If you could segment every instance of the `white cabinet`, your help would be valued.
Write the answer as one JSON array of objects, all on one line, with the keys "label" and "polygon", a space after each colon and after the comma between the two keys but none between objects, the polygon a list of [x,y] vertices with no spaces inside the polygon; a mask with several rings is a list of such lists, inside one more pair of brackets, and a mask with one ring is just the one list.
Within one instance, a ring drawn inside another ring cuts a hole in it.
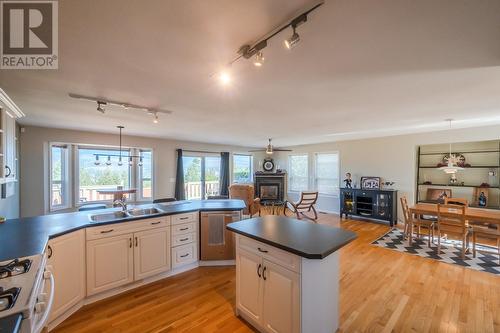
[{"label": "white cabinet", "polygon": [[172,268],[176,268],[193,263],[198,261],[198,212],[189,213],[174,215],[172,217],[172,223],[171,246]]},{"label": "white cabinet", "polygon": [[17,178],[16,141],[16,119],[20,118],[24,116],[23,112],[19,108],[0,87],[0,151],[0,183],[4,183],[18,180]]},{"label": "white cabinet", "polygon": [[264,329],[269,332],[300,332],[300,275],[264,259],[262,277],[264,281],[263,294],[263,305],[262,309]]},{"label": "white cabinet", "polygon": [[237,254],[236,277],[236,289],[237,287],[236,299],[238,311],[246,313],[251,319],[257,323],[262,323],[262,313],[263,301],[262,303],[263,291],[262,266],[262,259],[259,255],[240,249]]},{"label": "white cabinet", "polygon": [[166,227],[164,228],[154,229],[135,233],[134,236],[134,279],[137,280],[158,274],[168,270],[170,267],[170,247],[169,243],[170,235],[170,228]]},{"label": "white cabinet", "polygon": [[236,278],[237,298],[236,298],[238,313],[242,315],[255,325],[261,328],[267,332],[281,333],[294,333],[300,331],[300,275],[297,273],[264,259],[262,255],[257,254],[238,247],[237,255]]},{"label": "white cabinet", "polygon": [[89,241],[87,243],[87,295],[91,295],[133,282],[134,278],[134,261],[133,234],[126,234],[118,236],[105,238]]},{"label": "white cabinet", "polygon": [[52,321],[83,300],[85,296],[85,230],[80,230],[49,240],[47,251],[48,253],[48,264],[54,276],[55,286],[54,302],[52,308],[49,320]]},{"label": "white cabinet", "polygon": [[170,221],[169,217],[161,217],[120,224],[105,225],[87,229],[87,295],[92,295],[118,287],[168,271],[171,266],[171,248]]}]

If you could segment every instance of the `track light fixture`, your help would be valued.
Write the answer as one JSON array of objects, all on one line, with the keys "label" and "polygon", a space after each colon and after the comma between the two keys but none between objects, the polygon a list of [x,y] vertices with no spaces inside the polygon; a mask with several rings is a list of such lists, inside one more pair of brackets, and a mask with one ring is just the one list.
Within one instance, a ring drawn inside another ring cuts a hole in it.
[{"label": "track light fixture", "polygon": [[87,96],[71,93],[69,93],[69,97],[77,99],[85,100],[97,103],[97,111],[103,114],[105,114],[106,111],[104,107],[113,106],[117,106],[121,108],[125,111],[133,111],[137,110],[151,114],[155,115],[155,120],[159,121],[158,120],[158,114],[169,114],[173,113],[173,111],[155,108],[148,107],[124,102],[110,100],[103,98]]},{"label": "track light fixture", "polygon": [[103,105],[107,105],[107,103],[102,101],[97,101],[97,111],[103,114],[105,113],[105,108],[104,110]]},{"label": "track light fixture", "polygon": [[295,26],[293,29],[293,35],[289,38],[284,41],[284,44],[286,48],[290,50],[291,49],[296,46],[296,44],[300,41],[300,37],[298,33],[296,31]]},{"label": "track light fixture", "polygon": [[[307,21],[308,14],[324,4],[324,0],[293,19],[288,23],[270,32],[262,39],[253,44],[244,44],[238,51],[238,56],[228,63],[229,66],[242,58],[248,59],[255,56],[253,63],[257,67],[261,67],[264,62],[264,58],[262,50],[267,46],[269,40],[291,26],[293,30],[292,36],[284,41],[285,47],[288,49],[292,49],[300,41],[300,37],[296,30],[297,27]],[[231,79],[227,71],[220,71],[217,75],[221,83],[225,85],[229,83]]]},{"label": "track light fixture", "polygon": [[157,124],[158,122],[159,124],[159,119],[158,114],[159,113],[155,112],[153,114],[154,120],[153,118],[153,123]]},{"label": "track light fixture", "polygon": [[254,64],[257,67],[261,67],[263,64],[265,59],[262,51],[260,51],[255,55]]}]

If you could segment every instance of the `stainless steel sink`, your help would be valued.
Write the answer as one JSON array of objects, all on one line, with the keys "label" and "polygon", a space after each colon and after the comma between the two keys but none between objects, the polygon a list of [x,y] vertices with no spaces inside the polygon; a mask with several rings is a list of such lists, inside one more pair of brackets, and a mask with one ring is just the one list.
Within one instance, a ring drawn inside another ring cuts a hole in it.
[{"label": "stainless steel sink", "polygon": [[140,209],[142,208],[128,210],[127,213],[132,216],[143,216],[157,214],[162,212],[160,210],[153,207],[154,208],[148,208]]},{"label": "stainless steel sink", "polygon": [[127,212],[121,211],[117,211],[113,212],[90,215],[90,221],[95,223],[112,221],[115,220],[129,217],[130,216]]}]

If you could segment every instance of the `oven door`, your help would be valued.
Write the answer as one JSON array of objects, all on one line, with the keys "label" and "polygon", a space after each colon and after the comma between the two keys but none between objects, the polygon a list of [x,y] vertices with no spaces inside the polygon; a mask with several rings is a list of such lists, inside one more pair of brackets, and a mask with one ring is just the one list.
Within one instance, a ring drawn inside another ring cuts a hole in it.
[{"label": "oven door", "polygon": [[226,229],[227,224],[240,220],[240,211],[237,212],[205,212],[201,213],[201,219],[200,238],[201,242],[200,251],[200,260],[235,260],[235,244],[233,232]]},{"label": "oven door", "polygon": [[54,298],[54,278],[49,266],[47,266],[35,291],[37,296],[35,304],[33,306],[30,316],[22,321],[21,328],[21,333],[40,333],[47,325]]}]

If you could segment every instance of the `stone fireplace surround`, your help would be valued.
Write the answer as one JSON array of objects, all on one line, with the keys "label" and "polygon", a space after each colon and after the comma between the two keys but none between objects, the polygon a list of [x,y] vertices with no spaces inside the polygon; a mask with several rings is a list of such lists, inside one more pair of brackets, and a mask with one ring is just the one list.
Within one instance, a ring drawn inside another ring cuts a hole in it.
[{"label": "stone fireplace surround", "polygon": [[[255,196],[261,199],[261,202],[266,203],[264,202],[282,201],[284,200],[286,188],[286,173],[278,173],[268,172],[270,173],[263,172],[259,172],[254,174],[254,180]],[[273,192],[273,187],[277,189],[277,193],[276,197],[266,197],[266,193]],[[271,191],[262,191],[262,186],[268,186],[272,187],[267,189]]]}]

